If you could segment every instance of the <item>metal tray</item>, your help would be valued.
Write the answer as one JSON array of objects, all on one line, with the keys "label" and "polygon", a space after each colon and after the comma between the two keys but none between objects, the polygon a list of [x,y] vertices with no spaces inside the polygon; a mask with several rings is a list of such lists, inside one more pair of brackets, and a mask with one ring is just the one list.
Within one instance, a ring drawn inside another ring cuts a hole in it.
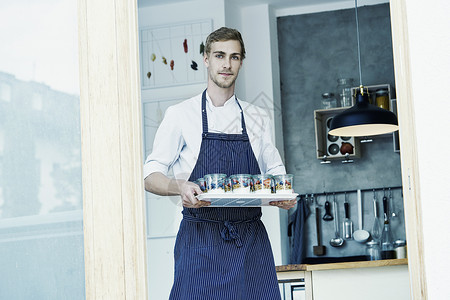
[{"label": "metal tray", "polygon": [[276,201],[291,200],[295,199],[298,195],[297,193],[287,194],[254,194],[256,193],[242,194],[227,193],[219,194],[206,193],[195,196],[200,200],[207,201],[211,202],[211,205],[207,207],[252,207],[269,206],[269,202]]}]

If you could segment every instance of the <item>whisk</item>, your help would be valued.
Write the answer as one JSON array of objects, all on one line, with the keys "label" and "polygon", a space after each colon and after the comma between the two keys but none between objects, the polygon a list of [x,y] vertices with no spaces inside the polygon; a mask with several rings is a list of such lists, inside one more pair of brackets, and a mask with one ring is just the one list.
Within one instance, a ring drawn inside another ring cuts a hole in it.
[{"label": "whisk", "polygon": [[374,219],[373,223],[372,230],[371,234],[374,240],[379,240],[381,237],[381,226],[378,217],[377,202],[375,190],[373,190],[373,203],[374,215]]}]

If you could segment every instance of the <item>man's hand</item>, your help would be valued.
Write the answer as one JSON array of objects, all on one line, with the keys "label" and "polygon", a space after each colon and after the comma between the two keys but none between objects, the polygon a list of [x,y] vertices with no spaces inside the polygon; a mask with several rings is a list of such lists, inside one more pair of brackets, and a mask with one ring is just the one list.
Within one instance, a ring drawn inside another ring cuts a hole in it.
[{"label": "man's hand", "polygon": [[180,179],[171,179],[159,172],[156,172],[151,174],[145,178],[145,186],[146,190],[152,193],[163,196],[171,196],[180,195],[181,197],[183,206],[191,208],[197,208],[210,205],[212,203],[205,201],[199,201],[195,196],[202,193],[200,187],[195,183]]},{"label": "man's hand", "polygon": [[297,200],[295,199],[291,200],[287,200],[277,201],[273,201],[269,202],[269,205],[274,206],[276,206],[283,209],[287,209],[287,210],[294,207],[297,202]]},{"label": "man's hand", "polygon": [[195,196],[202,193],[200,187],[196,184],[192,182],[187,181],[183,183],[182,183],[180,187],[180,193],[182,201],[182,203],[184,207],[193,208],[198,208],[211,205],[211,203],[207,201],[198,200]]}]

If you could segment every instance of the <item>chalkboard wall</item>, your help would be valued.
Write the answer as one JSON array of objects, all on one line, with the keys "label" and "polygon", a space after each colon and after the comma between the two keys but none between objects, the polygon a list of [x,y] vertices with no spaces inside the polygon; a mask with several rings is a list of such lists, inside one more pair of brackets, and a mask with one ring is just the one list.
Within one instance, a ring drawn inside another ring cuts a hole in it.
[{"label": "chalkboard wall", "polygon": [[[320,164],[316,157],[314,119],[314,110],[321,108],[321,94],[325,92],[337,92],[337,78],[354,78],[355,86],[359,86],[355,9],[347,9],[317,13],[280,17],[277,21],[278,27],[279,53],[285,158],[287,171],[295,175],[294,189],[301,194],[319,193],[349,190],[356,191],[348,194],[351,211],[350,215],[356,231],[358,227],[356,190],[388,187],[402,185],[399,153],[393,151],[393,141],[391,135],[376,139],[373,143],[361,145],[361,157],[350,164],[342,164],[340,160],[329,164]],[[362,83],[366,85],[389,84],[395,90],[389,4],[358,7],[361,49],[362,71]],[[334,257],[364,255],[366,245],[348,240],[342,248],[334,248],[329,245],[329,241],[334,235],[333,222],[322,221],[321,239],[327,248],[327,256]],[[305,249],[307,257],[313,257],[313,246],[317,244],[315,226],[314,204],[307,204],[311,212],[306,221]],[[400,188],[393,191],[394,207],[401,215],[401,223],[393,229],[394,239],[405,239],[403,208]],[[373,221],[372,191],[363,192],[364,228],[370,231]],[[343,208],[344,194],[338,194],[340,229],[342,235]],[[377,195],[380,209],[383,195],[381,190]],[[318,204],[324,205],[325,197],[318,197]],[[322,205],[321,211],[322,217],[325,209]]]}]

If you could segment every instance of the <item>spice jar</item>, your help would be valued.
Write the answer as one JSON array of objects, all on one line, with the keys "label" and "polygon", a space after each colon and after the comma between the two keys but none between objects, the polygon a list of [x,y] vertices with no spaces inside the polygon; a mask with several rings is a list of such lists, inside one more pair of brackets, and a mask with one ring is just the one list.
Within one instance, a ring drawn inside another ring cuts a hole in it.
[{"label": "spice jar", "polygon": [[338,82],[337,89],[338,93],[339,103],[341,107],[346,107],[351,106],[354,104],[351,90],[353,83],[353,79],[349,78],[341,78],[337,80]]},{"label": "spice jar", "polygon": [[381,256],[380,243],[376,241],[373,240],[366,243],[367,249],[366,247],[366,252],[369,258],[369,260],[373,261],[374,260],[380,260],[381,258]]},{"label": "spice jar", "polygon": [[387,89],[378,89],[375,94],[376,94],[376,105],[381,108],[388,110],[389,110],[389,93]]},{"label": "spice jar", "polygon": [[322,108],[324,109],[328,109],[337,107],[337,101],[333,93],[323,93],[322,96]]}]

